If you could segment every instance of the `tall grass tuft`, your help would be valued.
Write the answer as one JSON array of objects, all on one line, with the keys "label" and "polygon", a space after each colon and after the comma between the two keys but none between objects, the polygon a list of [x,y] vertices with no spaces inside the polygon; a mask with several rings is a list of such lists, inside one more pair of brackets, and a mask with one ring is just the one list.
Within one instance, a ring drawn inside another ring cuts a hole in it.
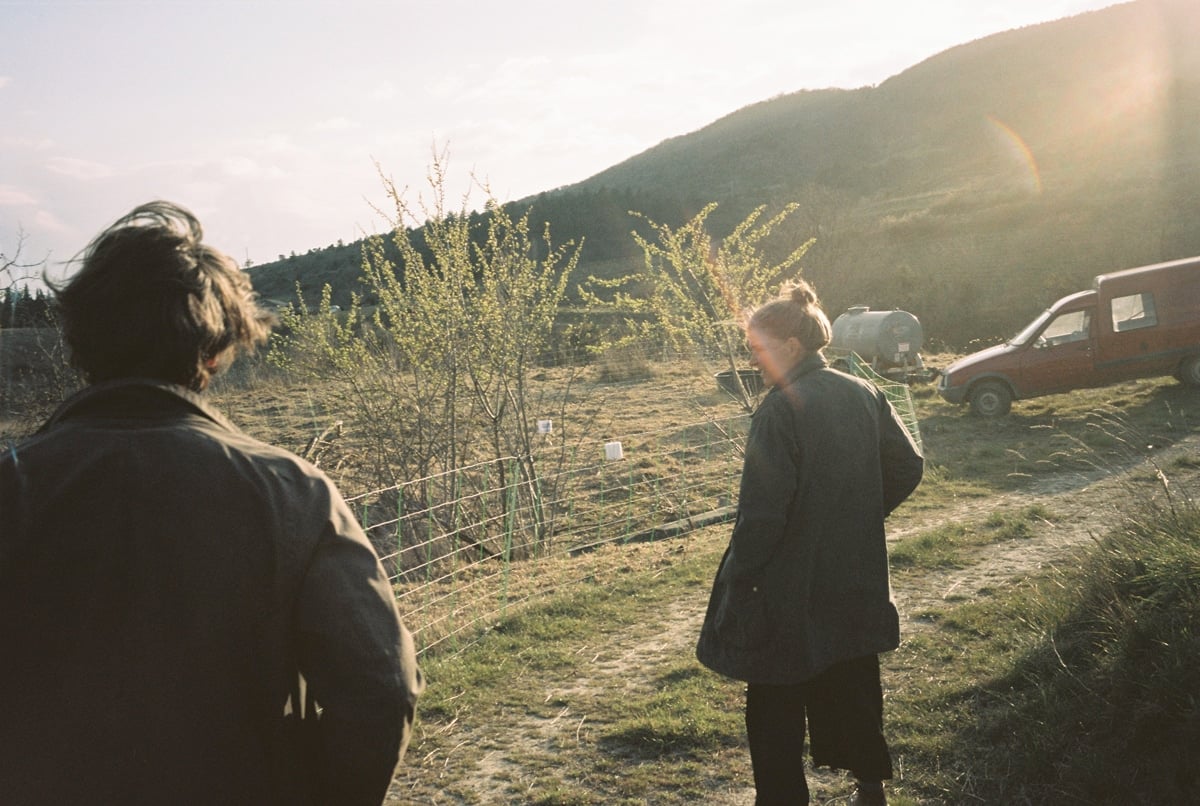
[{"label": "tall grass tuft", "polygon": [[1140,507],[1073,566],[1023,593],[1024,602],[1010,607],[1007,614],[1038,628],[1040,637],[998,667],[1002,670],[970,691],[946,695],[974,712],[944,749],[964,794],[988,803],[1195,803],[1200,779],[1200,510],[1191,502],[1168,501]]}]

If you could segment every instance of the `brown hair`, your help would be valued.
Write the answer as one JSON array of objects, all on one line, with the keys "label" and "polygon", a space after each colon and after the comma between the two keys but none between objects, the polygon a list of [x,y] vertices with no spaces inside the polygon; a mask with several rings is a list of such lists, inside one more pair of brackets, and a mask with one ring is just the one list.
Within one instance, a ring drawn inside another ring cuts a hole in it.
[{"label": "brown hair", "polygon": [[250,351],[266,341],[276,317],[259,307],[250,280],[233,259],[202,242],[202,227],[193,213],[171,202],[155,201],[136,208],[96,236],[81,254],[82,268],[61,286],[52,284],[73,362],[92,383],[134,375],[172,382],[199,391],[242,350]]},{"label": "brown hair", "polygon": [[817,352],[827,345],[831,338],[831,325],[819,302],[815,291],[811,285],[802,279],[781,288],[779,298],[765,304],[753,312],[749,319],[748,326],[784,341],[794,336],[808,353]]}]

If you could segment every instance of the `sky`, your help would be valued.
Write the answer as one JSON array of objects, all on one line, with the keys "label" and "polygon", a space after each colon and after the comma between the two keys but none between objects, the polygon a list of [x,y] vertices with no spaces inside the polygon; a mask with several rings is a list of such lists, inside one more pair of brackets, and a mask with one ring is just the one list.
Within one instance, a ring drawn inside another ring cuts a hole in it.
[{"label": "sky", "polygon": [[747,105],[799,90],[872,86],[950,47],[1003,31],[1113,5],[1113,0],[511,0],[505,3],[461,0],[0,0],[0,254],[47,266],[54,278],[97,232],[141,202],[164,198],[187,206],[203,221],[207,241],[243,262],[261,263],[390,229],[386,176],[413,207],[432,198],[427,178],[436,153],[444,157],[449,208],[480,208],[488,195],[507,202],[584,180],[671,137],[687,134]]}]

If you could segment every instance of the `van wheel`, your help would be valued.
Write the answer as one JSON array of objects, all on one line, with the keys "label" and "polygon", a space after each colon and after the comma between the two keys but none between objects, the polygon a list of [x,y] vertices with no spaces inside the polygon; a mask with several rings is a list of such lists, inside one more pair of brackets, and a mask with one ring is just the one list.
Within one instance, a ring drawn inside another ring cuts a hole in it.
[{"label": "van wheel", "polygon": [[1195,388],[1200,387],[1200,356],[1192,356],[1183,360],[1180,365],[1176,375],[1177,379],[1184,385]]},{"label": "van wheel", "polygon": [[996,381],[986,381],[978,384],[971,391],[969,400],[971,408],[976,414],[986,417],[996,417],[1005,415],[1010,411],[1012,400],[1012,394],[1004,383]]}]

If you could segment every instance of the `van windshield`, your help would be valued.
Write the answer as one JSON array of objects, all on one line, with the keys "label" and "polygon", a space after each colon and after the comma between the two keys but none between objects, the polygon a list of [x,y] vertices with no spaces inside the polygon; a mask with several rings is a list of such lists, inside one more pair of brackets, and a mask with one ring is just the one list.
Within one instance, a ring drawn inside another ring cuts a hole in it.
[{"label": "van windshield", "polygon": [[1040,329],[1045,325],[1051,314],[1051,310],[1047,309],[1034,320],[1017,334],[1009,340],[1009,344],[1015,346],[1022,346],[1029,342]]}]

